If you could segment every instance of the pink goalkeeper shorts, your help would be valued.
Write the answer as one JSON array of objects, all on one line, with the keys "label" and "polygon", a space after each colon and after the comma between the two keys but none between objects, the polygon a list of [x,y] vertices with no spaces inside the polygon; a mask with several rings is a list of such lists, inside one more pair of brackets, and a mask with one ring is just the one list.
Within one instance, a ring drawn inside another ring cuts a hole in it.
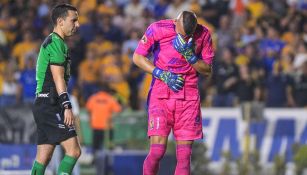
[{"label": "pink goalkeeper shorts", "polygon": [[170,133],[171,130],[173,130],[173,133],[176,140],[195,140],[203,138],[202,127],[202,121],[200,105],[200,101],[199,97],[195,100],[168,99],[164,99],[154,98],[157,95],[151,94],[148,104],[148,136],[163,136],[167,137]]}]

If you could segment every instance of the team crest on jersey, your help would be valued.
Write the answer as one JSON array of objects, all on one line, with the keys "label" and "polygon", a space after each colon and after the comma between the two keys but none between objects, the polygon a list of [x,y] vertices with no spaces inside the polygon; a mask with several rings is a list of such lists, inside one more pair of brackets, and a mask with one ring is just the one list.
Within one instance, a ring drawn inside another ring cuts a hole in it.
[{"label": "team crest on jersey", "polygon": [[143,44],[147,43],[147,39],[146,35],[143,35],[142,39],[141,37],[141,41]]}]

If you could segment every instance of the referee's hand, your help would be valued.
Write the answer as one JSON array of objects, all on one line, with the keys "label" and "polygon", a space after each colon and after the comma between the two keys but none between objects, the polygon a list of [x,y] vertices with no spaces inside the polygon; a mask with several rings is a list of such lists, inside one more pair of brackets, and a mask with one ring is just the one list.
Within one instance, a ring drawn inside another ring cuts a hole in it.
[{"label": "referee's hand", "polygon": [[72,111],[72,109],[65,109],[64,112],[64,124],[68,126],[73,126],[74,122],[74,117]]}]

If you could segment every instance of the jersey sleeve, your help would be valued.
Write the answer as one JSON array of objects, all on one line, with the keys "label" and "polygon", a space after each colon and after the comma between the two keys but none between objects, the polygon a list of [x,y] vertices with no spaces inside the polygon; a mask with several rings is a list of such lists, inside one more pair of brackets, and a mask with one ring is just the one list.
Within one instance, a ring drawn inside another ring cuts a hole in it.
[{"label": "jersey sleeve", "polygon": [[64,45],[60,41],[56,40],[54,41],[48,45],[48,55],[50,58],[50,64],[53,65],[58,65],[63,66],[65,61],[66,56],[65,55],[65,49]]},{"label": "jersey sleeve", "polygon": [[208,30],[203,40],[203,44],[202,42],[203,47],[201,53],[201,57],[203,61],[207,64],[212,64],[213,59],[214,55],[214,51],[213,46],[212,39],[209,31]]},{"label": "jersey sleeve", "polygon": [[152,49],[153,46],[155,41],[154,35],[155,33],[155,29],[153,24],[151,24],[147,29],[145,33],[139,42],[137,47],[135,51],[135,53],[146,57]]}]

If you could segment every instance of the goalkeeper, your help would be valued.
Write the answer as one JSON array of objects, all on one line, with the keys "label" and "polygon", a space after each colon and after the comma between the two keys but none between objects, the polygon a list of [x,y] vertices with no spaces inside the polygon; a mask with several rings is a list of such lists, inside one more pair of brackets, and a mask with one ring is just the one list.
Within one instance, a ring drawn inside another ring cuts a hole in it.
[{"label": "goalkeeper", "polygon": [[[150,25],[143,36],[134,54],[133,59],[134,63],[145,71],[152,74],[153,78],[150,90],[148,96],[148,135],[150,139],[150,150],[143,164],[143,175],[155,175],[158,173],[159,163],[165,153],[168,136],[172,129],[176,140],[176,154],[177,162],[175,175],[190,175],[190,168],[191,148],[194,140],[203,138],[200,104],[200,99],[198,89],[198,73],[207,76],[211,73],[211,66],[214,55],[210,33],[206,27],[198,24],[196,15],[192,12],[188,11],[184,11],[175,19],[161,20]],[[153,52],[154,58],[153,63],[146,58],[150,52]]]}]

